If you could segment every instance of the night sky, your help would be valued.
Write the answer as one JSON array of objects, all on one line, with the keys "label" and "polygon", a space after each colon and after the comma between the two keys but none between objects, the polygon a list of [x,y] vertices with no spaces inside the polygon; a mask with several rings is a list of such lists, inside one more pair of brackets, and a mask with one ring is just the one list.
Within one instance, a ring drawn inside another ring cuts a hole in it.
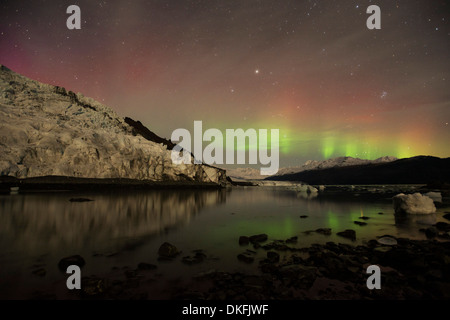
[{"label": "night sky", "polygon": [[[35,80],[61,86],[94,98],[111,107],[120,115],[139,120],[159,135],[169,137],[175,128],[192,129],[194,120],[203,120],[203,128],[280,128],[280,166],[298,165],[309,159],[319,160],[339,156],[350,156],[371,159],[386,155],[404,157],[419,155],[450,156],[450,1],[415,0],[363,1],[344,0],[302,1],[271,0],[133,1],[2,1],[0,5],[0,63]],[[82,30],[68,30],[66,26],[66,7],[76,3],[81,9]],[[376,3],[381,9],[381,30],[366,29],[367,7]]]}]

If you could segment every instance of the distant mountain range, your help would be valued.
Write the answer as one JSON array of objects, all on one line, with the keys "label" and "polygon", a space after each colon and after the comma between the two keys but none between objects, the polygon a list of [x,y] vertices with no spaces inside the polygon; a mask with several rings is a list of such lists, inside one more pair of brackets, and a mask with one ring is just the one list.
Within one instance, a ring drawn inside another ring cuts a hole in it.
[{"label": "distant mountain range", "polygon": [[275,176],[283,176],[289,174],[293,174],[305,171],[312,170],[326,169],[329,168],[350,166],[371,164],[393,162],[391,161],[399,160],[395,157],[390,156],[386,156],[373,160],[369,160],[350,157],[339,157],[321,161],[309,160],[302,165],[301,166],[281,168]]},{"label": "distant mountain range", "polygon": [[287,181],[300,181],[312,184],[417,184],[440,183],[450,183],[450,158],[440,158],[429,156],[418,156],[416,157],[395,160],[391,157],[385,157],[369,162],[359,159],[338,158],[321,162],[309,162],[302,166],[304,170],[290,173],[280,174],[266,178],[266,180]]},{"label": "distant mountain range", "polygon": [[[391,162],[397,160],[397,157],[386,156],[373,160],[369,160],[350,157],[339,157],[322,161],[312,160],[305,161],[304,165],[281,168],[278,171],[276,175],[271,176],[271,180],[277,180],[277,177],[281,177],[286,175],[293,174],[305,171],[323,169],[335,167],[339,167],[370,164]],[[265,176],[261,175],[259,169],[247,168],[239,168],[235,169],[227,169],[227,175],[233,179],[256,180],[268,178]]]}]

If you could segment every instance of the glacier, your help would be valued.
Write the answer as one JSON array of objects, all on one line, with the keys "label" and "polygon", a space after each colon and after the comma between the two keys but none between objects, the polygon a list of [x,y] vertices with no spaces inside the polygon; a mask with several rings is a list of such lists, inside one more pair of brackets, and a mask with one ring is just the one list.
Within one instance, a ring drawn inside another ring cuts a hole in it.
[{"label": "glacier", "polygon": [[172,164],[171,151],[163,144],[148,140],[141,135],[112,109],[82,94],[69,91],[61,87],[41,83],[16,73],[0,64],[0,176],[11,176],[19,179],[48,176],[63,176],[81,178],[121,178],[148,181],[166,181],[210,183],[222,186],[226,184],[226,172],[222,169],[203,164]]}]

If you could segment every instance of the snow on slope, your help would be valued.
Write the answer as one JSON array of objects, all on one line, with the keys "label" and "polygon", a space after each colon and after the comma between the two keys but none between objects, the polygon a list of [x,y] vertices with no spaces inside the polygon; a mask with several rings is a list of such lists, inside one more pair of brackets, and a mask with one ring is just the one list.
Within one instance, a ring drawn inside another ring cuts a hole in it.
[{"label": "snow on slope", "polygon": [[336,167],[340,167],[358,165],[364,165],[369,164],[389,162],[397,160],[397,157],[386,156],[373,160],[369,160],[361,159],[350,157],[340,157],[326,160],[322,161],[310,160],[306,161],[302,166],[281,168],[275,176],[279,176],[287,174],[291,174],[309,170],[316,170],[329,168]]},{"label": "snow on slope", "polygon": [[155,143],[135,134],[132,128],[111,109],[81,94],[75,94],[62,88],[40,83],[15,73],[0,64],[0,176],[8,175],[22,178],[52,175],[91,178],[123,178],[159,181],[185,181],[212,182],[221,184],[225,183],[225,170],[203,165],[184,164],[173,165],[170,152],[164,145]]},{"label": "snow on slope", "polygon": [[260,173],[260,169],[248,168],[237,168],[235,169],[226,169],[227,175],[228,176],[233,179],[241,180],[261,180],[267,177],[266,175],[261,175]]}]

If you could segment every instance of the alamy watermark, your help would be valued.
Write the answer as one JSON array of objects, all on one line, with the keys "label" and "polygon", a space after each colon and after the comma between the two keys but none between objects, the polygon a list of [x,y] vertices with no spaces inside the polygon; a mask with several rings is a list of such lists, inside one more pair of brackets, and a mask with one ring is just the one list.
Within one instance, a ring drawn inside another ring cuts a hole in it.
[{"label": "alamy watermark", "polygon": [[[81,10],[79,6],[75,5],[71,5],[66,8],[66,13],[71,15],[66,19],[66,25],[69,30],[81,29]],[[381,29],[381,10],[379,6],[375,5],[370,5],[366,11],[367,14],[371,14],[367,20],[366,25],[369,30],[377,29]]]},{"label": "alamy watermark", "polygon": [[[218,164],[261,164],[268,167],[261,167],[260,170],[261,175],[272,175],[277,173],[279,168],[279,129],[270,129],[270,137],[267,129],[261,129],[257,130],[250,128],[245,131],[242,129],[226,129],[225,136],[225,159],[224,156],[224,136],[220,130],[215,128],[211,128],[203,132],[203,125],[202,121],[194,121],[194,144],[192,149],[192,143],[191,133],[186,129],[181,128],[174,130],[171,136],[171,141],[179,141],[173,149],[171,155],[173,164],[199,164],[203,163],[211,165]],[[203,146],[203,141],[210,142],[204,149]],[[248,149],[248,162],[246,162],[246,149]]]}]

